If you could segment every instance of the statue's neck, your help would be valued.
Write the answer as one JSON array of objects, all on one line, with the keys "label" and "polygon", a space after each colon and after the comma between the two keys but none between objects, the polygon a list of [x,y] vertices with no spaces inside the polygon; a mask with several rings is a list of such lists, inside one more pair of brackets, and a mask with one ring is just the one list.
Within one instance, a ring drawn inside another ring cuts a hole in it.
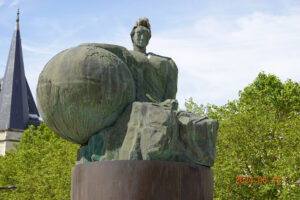
[{"label": "statue's neck", "polygon": [[133,50],[136,51],[146,54],[146,47],[142,48],[139,47],[134,44],[133,45]]}]

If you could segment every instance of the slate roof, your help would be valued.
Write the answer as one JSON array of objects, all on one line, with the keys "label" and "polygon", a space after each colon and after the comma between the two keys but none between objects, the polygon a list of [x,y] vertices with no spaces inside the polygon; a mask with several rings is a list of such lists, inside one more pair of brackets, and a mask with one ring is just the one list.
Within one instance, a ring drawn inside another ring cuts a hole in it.
[{"label": "slate roof", "polygon": [[18,15],[9,53],[5,74],[3,78],[3,83],[1,84],[0,101],[0,129],[26,129],[29,124],[38,125],[40,121],[32,116],[40,116],[36,106],[26,79],[24,69],[24,65],[23,61],[21,40],[19,26],[19,11]]}]

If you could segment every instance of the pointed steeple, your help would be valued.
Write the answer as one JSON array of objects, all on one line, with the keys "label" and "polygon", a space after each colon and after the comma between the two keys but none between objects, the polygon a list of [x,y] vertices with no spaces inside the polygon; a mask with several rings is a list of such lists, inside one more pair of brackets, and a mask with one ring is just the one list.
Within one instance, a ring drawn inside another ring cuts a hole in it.
[{"label": "pointed steeple", "polygon": [[20,13],[18,8],[16,21],[15,30],[19,30],[19,15]]},{"label": "pointed steeple", "polygon": [[34,102],[25,76],[23,59],[22,52],[21,40],[19,26],[19,11],[18,9],[16,23],[10,48],[6,69],[5,73],[1,87],[0,98],[0,129],[25,129],[29,123],[30,119],[29,114],[33,114],[39,116],[36,106]]}]

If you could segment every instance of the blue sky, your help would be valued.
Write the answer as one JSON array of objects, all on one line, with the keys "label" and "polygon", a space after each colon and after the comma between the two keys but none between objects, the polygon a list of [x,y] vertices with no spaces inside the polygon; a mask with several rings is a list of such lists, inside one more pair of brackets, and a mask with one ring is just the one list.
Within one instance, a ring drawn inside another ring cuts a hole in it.
[{"label": "blue sky", "polygon": [[63,50],[86,42],[109,43],[123,46],[131,50],[130,32],[136,20],[141,17],[148,17],[151,23],[152,35],[147,51],[173,58],[179,69],[179,77],[177,98],[182,109],[185,99],[192,97],[198,103],[210,103],[221,105],[238,97],[238,92],[254,80],[260,71],[277,75],[283,82],[288,78],[298,82],[300,78],[300,0],[197,0],[174,1],[169,0],[139,1],[134,0],[108,1],[94,1],[20,0],[0,0],[0,76],[3,76],[15,22],[17,8],[20,8],[20,25],[23,49],[23,53],[26,75],[34,96],[39,74],[47,62],[57,53]]}]

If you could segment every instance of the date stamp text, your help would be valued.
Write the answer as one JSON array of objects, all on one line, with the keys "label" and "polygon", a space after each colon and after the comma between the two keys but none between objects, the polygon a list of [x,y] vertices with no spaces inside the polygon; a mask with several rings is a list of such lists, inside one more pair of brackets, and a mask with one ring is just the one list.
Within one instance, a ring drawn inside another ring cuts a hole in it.
[{"label": "date stamp text", "polygon": [[235,183],[238,184],[249,184],[253,183],[264,184],[270,183],[273,184],[280,184],[280,176],[266,177],[268,176],[260,176],[256,177],[250,176],[236,176],[236,180]]}]

